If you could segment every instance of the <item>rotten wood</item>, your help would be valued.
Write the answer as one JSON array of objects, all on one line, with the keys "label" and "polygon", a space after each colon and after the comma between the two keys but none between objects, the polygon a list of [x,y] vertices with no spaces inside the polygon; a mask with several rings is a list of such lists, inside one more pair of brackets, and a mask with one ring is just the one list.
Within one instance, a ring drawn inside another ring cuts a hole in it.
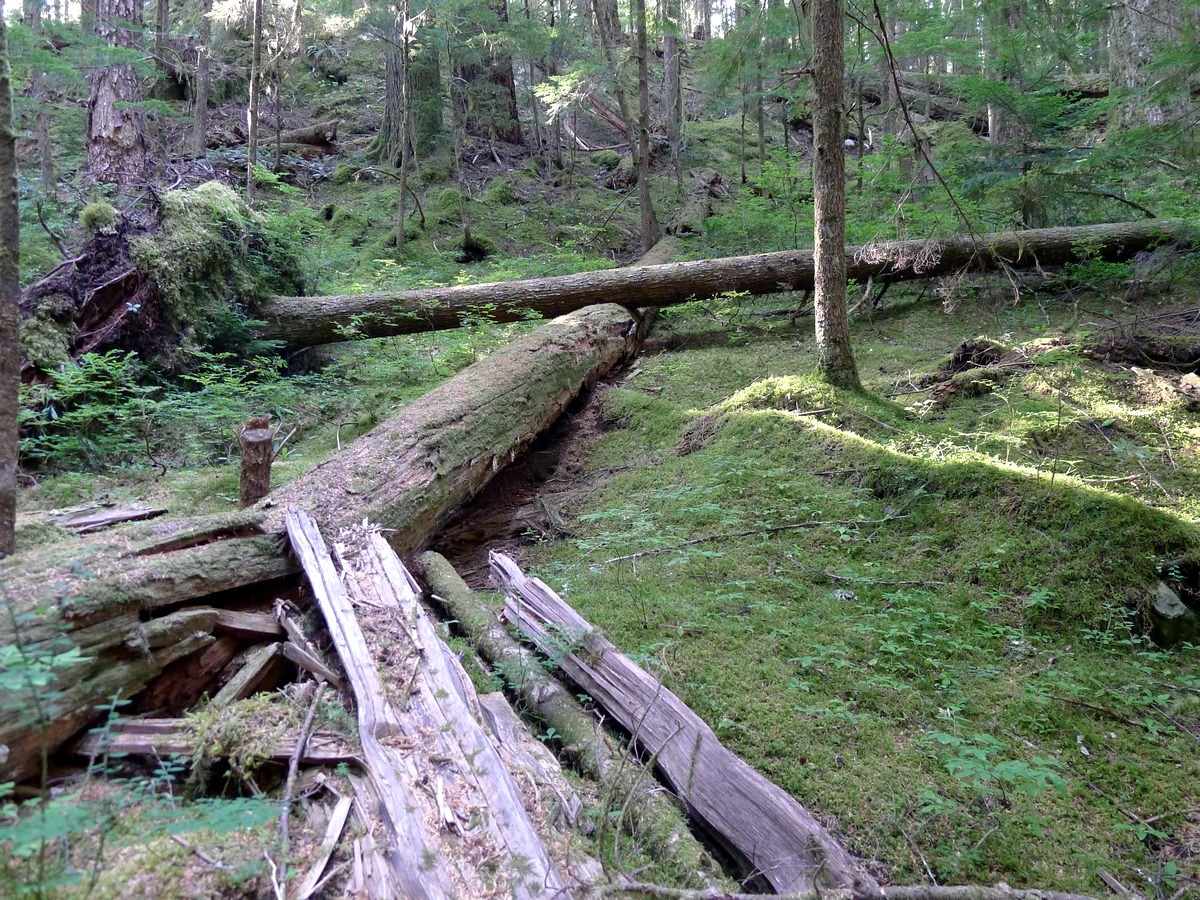
[{"label": "rotten wood", "polygon": [[282,644],[275,642],[255,648],[247,655],[242,666],[212,699],[211,705],[219,707],[226,706],[238,700],[244,699],[257,691],[276,674],[276,668]]},{"label": "rotten wood", "polygon": [[58,527],[73,531],[79,534],[86,534],[126,522],[148,520],[165,514],[168,510],[163,507],[154,507],[142,504],[133,504],[128,506],[81,513],[53,520]]},{"label": "rotten wood", "polygon": [[284,629],[270,612],[262,612],[231,610],[218,610],[215,626],[217,631],[256,641],[286,636]]},{"label": "rotten wood", "polygon": [[[736,292],[757,295],[813,289],[814,267],[812,251],[787,251],[759,255],[694,261],[507,282],[344,296],[273,298],[259,311],[258,337],[299,347],[365,338],[457,328],[470,313],[486,308],[489,316],[500,322],[525,320],[531,310],[551,317],[600,303],[621,302],[632,307],[667,306]],[[847,278],[878,284],[975,272],[1045,268],[1093,258],[1113,262],[1127,260],[1158,245],[1175,242],[1195,247],[1195,233],[1179,220],[1148,220],[1132,223],[1041,229],[929,240],[886,242],[846,248]]]},{"label": "rotten wood", "polygon": [[597,781],[606,794],[622,799],[628,814],[628,824],[650,856],[688,876],[688,883],[700,887],[719,887],[719,867],[689,830],[679,807],[674,804],[640,763],[629,756],[592,715],[584,711],[573,693],[552,676],[536,653],[518,643],[482,597],[471,590],[443,556],[428,551],[419,558],[430,591],[478,651],[494,668],[509,688],[557,734],[567,760],[584,775]]},{"label": "rotten wood", "polygon": [[[121,720],[101,730],[90,732],[70,746],[70,752],[78,756],[90,758],[113,754],[167,758],[171,756],[191,757],[196,755],[197,749],[188,729],[187,720],[179,718]],[[359,761],[358,749],[347,744],[343,736],[332,732],[315,732],[310,734],[299,757],[299,762],[308,765],[331,766]],[[296,754],[298,737],[294,733],[280,738],[266,753],[271,759],[287,762]]]},{"label": "rotten wood", "polygon": [[259,416],[247,421],[238,432],[238,440],[241,450],[241,462],[239,480],[239,502],[242,509],[252,505],[269,494],[275,432],[269,428],[269,417]]},{"label": "rotten wood", "polygon": [[[882,896],[872,876],[801,804],[726,748],[708,725],[674,694],[621,653],[539,579],[527,577],[512,560],[500,553],[491,553],[493,581],[506,593],[505,616],[618,722],[653,759],[656,768],[698,821],[777,891],[847,890],[866,896]],[[564,641],[577,649],[563,652]]]},{"label": "rotten wood", "polygon": [[[495,749],[469,711],[466,697],[470,684],[417,602],[415,583],[380,534],[361,529],[352,546],[339,546],[339,557],[354,566],[338,572],[312,517],[291,507],[285,516],[289,539],[309,579],[355,697],[365,764],[393,833],[390,862],[397,883],[406,897],[481,896],[486,892],[478,866],[485,859],[497,868],[488,875],[492,891],[498,878],[513,897],[556,896],[566,887],[529,819],[517,789]],[[386,651],[373,643],[379,634],[388,634]]]}]

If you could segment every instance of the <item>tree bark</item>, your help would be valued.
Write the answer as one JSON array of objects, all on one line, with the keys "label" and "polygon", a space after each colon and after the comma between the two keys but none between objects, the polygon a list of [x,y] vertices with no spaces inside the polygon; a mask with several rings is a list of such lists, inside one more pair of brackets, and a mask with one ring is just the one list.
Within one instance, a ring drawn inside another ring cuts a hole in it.
[{"label": "tree bark", "polygon": [[12,82],[5,24],[0,14],[0,558],[13,552],[19,443],[18,437],[19,379],[21,352],[19,340],[19,220],[16,148]]},{"label": "tree bark", "polygon": [[196,75],[192,106],[193,110],[192,149],[193,154],[198,157],[204,156],[207,148],[208,103],[211,79],[210,69],[212,36],[212,0],[201,0],[199,15],[199,25]]},{"label": "tree bark", "polygon": [[239,501],[242,508],[255,504],[269,493],[271,469],[274,446],[274,432],[268,426],[268,418],[264,416],[252,419],[245,424],[238,434],[238,439],[241,450],[241,462],[239,482]]},{"label": "tree bark", "polygon": [[397,232],[395,242],[398,252],[403,253],[406,237],[406,207],[409,175],[411,170],[413,144],[412,135],[411,62],[410,41],[409,0],[400,0],[398,15],[400,26],[400,117],[402,125],[402,133],[400,151],[399,194],[397,209]]},{"label": "tree bark", "polygon": [[287,503],[308,508],[326,531],[368,520],[392,531],[388,538],[399,553],[420,549],[453,513],[556,419],[582,389],[630,355],[638,340],[637,322],[628,311],[610,304],[550,322],[465,370],[249,511],[201,519],[135,524],[84,540],[65,540],[0,561],[0,645],[15,645],[26,663],[48,673],[49,684],[0,696],[0,744],[8,747],[7,763],[0,753],[0,780],[29,778],[39,771],[41,760],[95,717],[97,705],[138,694],[169,664],[212,643],[211,634],[160,648],[153,639],[163,608],[289,577],[297,567],[279,543]]},{"label": "tree bark", "polygon": [[[460,59],[455,68],[455,79],[459,88],[454,95],[467,135],[524,146],[524,140],[520,126],[511,54],[504,52],[497,53],[489,49],[481,53],[478,60],[467,61]],[[497,29],[507,29],[508,17],[507,0],[492,0],[491,7],[496,19]]]},{"label": "tree bark", "polygon": [[813,115],[813,182],[815,237],[814,257],[815,321],[819,371],[823,378],[837,387],[859,390],[861,385],[850,342],[846,297],[845,216],[844,112],[843,107],[845,22],[844,0],[812,0],[815,107]]},{"label": "tree bark", "polygon": [[155,23],[154,46],[153,50],[156,64],[160,69],[165,71],[169,68],[165,58],[166,43],[169,32],[170,0],[156,0],[156,18]]},{"label": "tree bark", "polygon": [[650,114],[648,71],[648,48],[645,0],[635,0],[634,14],[637,33],[638,79],[638,104],[639,108],[637,168],[641,229],[642,253],[648,252],[658,241],[659,228],[652,201],[650,189]]},{"label": "tree bark", "polygon": [[[113,183],[121,194],[130,193],[146,179],[149,158],[145,137],[145,113],[136,105],[140,99],[139,78],[131,64],[115,64],[98,69],[93,75],[87,117],[87,157],[84,184]],[[133,29],[141,29],[143,4],[138,0],[96,0],[93,20],[96,35],[106,38],[111,47],[131,48],[135,39]]]},{"label": "tree bark", "polygon": [[247,198],[252,204],[255,196],[255,177],[254,170],[257,164],[259,111],[262,75],[262,50],[263,0],[254,0],[252,26],[252,52],[247,119]]},{"label": "tree bark", "polygon": [[[620,269],[558,277],[399,292],[323,297],[274,297],[255,313],[264,321],[257,336],[299,347],[460,327],[465,316],[483,309],[500,322],[525,320],[530,309],[550,318],[599,303],[620,302],[630,307],[659,307],[706,299],[731,291],[757,295],[814,289],[814,263],[812,251],[785,252],[649,266],[635,270]],[[1147,249],[1174,241],[1195,247],[1198,239],[1178,220],[1150,220],[1142,222],[984,234],[977,243],[969,237],[897,242],[846,248],[846,277],[862,281],[872,277],[877,283],[939,277],[967,271],[992,271],[1003,265],[1017,270],[1053,266],[1090,258],[1122,262]]]},{"label": "tree bark", "polygon": [[1115,130],[1169,124],[1182,125],[1190,106],[1187,78],[1173,78],[1153,66],[1161,52],[1170,52],[1180,44],[1185,5],[1164,0],[1124,0],[1110,5],[1109,32],[1109,65],[1113,88],[1124,90],[1124,98],[1109,112],[1108,125]]}]

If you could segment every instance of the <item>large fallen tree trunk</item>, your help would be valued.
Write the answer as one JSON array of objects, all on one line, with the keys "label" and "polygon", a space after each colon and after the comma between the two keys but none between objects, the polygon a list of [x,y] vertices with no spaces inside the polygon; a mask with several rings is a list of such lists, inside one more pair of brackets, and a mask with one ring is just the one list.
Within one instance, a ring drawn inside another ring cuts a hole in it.
[{"label": "large fallen tree trunk", "polygon": [[[354,337],[379,337],[460,327],[465,317],[483,310],[500,322],[526,319],[530,310],[552,317],[594,304],[617,302],[633,307],[662,307],[733,292],[759,295],[813,288],[814,265],[811,251],[788,251],[759,255],[686,262],[508,282],[361,295],[312,297],[277,297],[264,303],[259,337],[298,346],[332,343]],[[1120,262],[1161,244],[1175,242],[1195,247],[1196,233],[1179,220],[1154,220],[1142,222],[997,233],[926,241],[906,241],[847,248],[847,278],[876,283],[951,275],[966,271],[1039,268],[1092,259]]]},{"label": "large fallen tree trunk", "polygon": [[550,424],[585,386],[624,359],[637,344],[637,322],[628,311],[609,304],[552,321],[461,372],[278,493],[243,513],[189,520],[142,522],[86,539],[68,539],[0,561],[0,644],[19,651],[2,674],[13,689],[0,692],[0,780],[29,778],[38,772],[41,760],[94,718],[97,705],[136,695],[169,664],[207,646],[214,639],[189,616],[174,621],[163,612],[191,600],[223,605],[215,595],[284,578],[297,570],[278,537],[283,531],[282,501],[308,504],[324,528],[337,528],[369,518],[392,531],[389,539],[402,552],[419,548],[461,504]]}]

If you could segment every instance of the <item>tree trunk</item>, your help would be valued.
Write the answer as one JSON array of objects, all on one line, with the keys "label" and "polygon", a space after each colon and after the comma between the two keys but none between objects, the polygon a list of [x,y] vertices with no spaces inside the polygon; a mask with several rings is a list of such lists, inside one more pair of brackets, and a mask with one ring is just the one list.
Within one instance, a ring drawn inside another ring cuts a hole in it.
[{"label": "tree trunk", "polygon": [[263,0],[254,0],[252,27],[252,52],[247,119],[247,198],[253,204],[255,193],[255,170],[257,163],[259,111],[262,75],[262,50]]},{"label": "tree trunk", "polygon": [[1184,5],[1166,0],[1126,0],[1109,6],[1109,61],[1113,90],[1124,89],[1125,97],[1109,112],[1108,125],[1115,130],[1169,124],[1180,125],[1190,106],[1187,78],[1172,78],[1154,65],[1160,54],[1172,52],[1180,45]]},{"label": "tree trunk", "polygon": [[838,387],[858,390],[861,386],[850,342],[846,303],[844,119],[843,102],[845,23],[844,0],[812,0],[815,107],[813,115],[813,182],[815,237],[814,256],[815,316],[819,371],[825,380]]},{"label": "tree trunk", "polygon": [[[53,195],[57,194],[53,164],[53,150],[49,133],[49,116],[46,110],[45,85],[45,76],[40,67],[29,73],[29,97],[38,108],[35,118],[34,133],[37,146],[39,165],[39,193]],[[27,26],[36,37],[43,33],[42,16],[42,0],[25,0],[24,10]]]},{"label": "tree trunk", "polygon": [[153,50],[157,67],[164,71],[168,69],[165,57],[167,38],[169,32],[170,0],[156,0],[156,13],[154,43]]},{"label": "tree trunk", "polygon": [[[629,135],[632,131],[631,125],[632,121],[628,105],[621,62],[618,56],[617,48],[626,44],[627,40],[621,26],[615,0],[592,0],[597,33],[609,71],[623,126],[623,133]],[[631,150],[636,165],[640,142],[631,138]]]},{"label": "tree trunk", "polygon": [[399,196],[397,208],[397,232],[395,242],[398,252],[403,253],[406,237],[406,209],[408,181],[412,163],[412,102],[411,98],[409,4],[408,0],[401,0],[398,13],[400,24],[400,118],[403,125],[400,151]]},{"label": "tree trunk", "polygon": [[663,48],[664,79],[662,101],[665,114],[665,125],[672,167],[678,186],[682,186],[683,175],[681,153],[683,111],[681,77],[681,56],[679,0],[667,0],[667,20],[664,25]]},{"label": "tree trunk", "polygon": [[13,552],[18,460],[18,401],[21,352],[19,340],[19,218],[13,94],[5,22],[0,14],[0,558]]},{"label": "tree trunk", "polygon": [[[84,184],[113,183],[121,194],[130,193],[145,180],[149,159],[145,136],[145,113],[136,105],[140,99],[139,80],[133,65],[115,64],[98,69],[93,75],[87,118],[87,157]],[[114,47],[131,48],[136,40],[132,29],[141,29],[143,4],[138,0],[97,0],[92,18],[96,33]]]},{"label": "tree trunk", "polygon": [[642,250],[647,253],[659,239],[659,228],[652,201],[650,187],[650,111],[648,73],[648,48],[645,0],[635,0],[635,15],[637,35],[638,75],[638,97],[639,111],[637,163],[639,204],[640,208]]},{"label": "tree trunk", "polygon": [[[263,321],[257,336],[298,347],[459,327],[465,317],[484,309],[499,322],[525,320],[530,309],[549,317],[601,303],[622,302],[632,307],[663,307],[713,297],[731,291],[757,295],[814,289],[814,261],[812,251],[787,251],[775,253],[650,266],[636,270],[611,270],[558,277],[387,293],[321,297],[275,297],[256,312]],[[968,271],[993,271],[1003,265],[1015,269],[1046,267],[1093,258],[1122,262],[1143,251],[1177,239],[1192,247],[1197,241],[1179,220],[1148,220],[1143,222],[985,234],[977,245],[969,236],[935,241],[907,241],[846,249],[846,276],[862,282],[871,277],[877,283],[939,277]]]},{"label": "tree trunk", "polygon": [[631,354],[639,336],[634,318],[625,310],[610,304],[550,322],[465,370],[249,511],[201,519],[136,524],[84,540],[65,540],[0,562],[0,584],[7,585],[10,608],[0,619],[0,645],[15,645],[26,663],[50,674],[50,684],[0,697],[0,744],[9,747],[8,762],[0,761],[0,780],[29,778],[38,772],[43,758],[95,717],[97,705],[137,694],[170,663],[211,643],[211,635],[165,645],[153,636],[163,632],[162,608],[288,577],[297,567],[279,543],[287,503],[311,509],[323,529],[334,530],[367,519],[392,531],[388,538],[400,553],[421,548],[460,504],[473,495],[559,416],[585,386]]},{"label": "tree trunk", "polygon": [[382,165],[394,168],[400,163],[402,145],[406,137],[405,117],[403,113],[402,54],[403,35],[401,17],[397,14],[392,21],[384,48],[384,102],[383,117],[379,133],[368,149],[369,157]]},{"label": "tree trunk", "polygon": [[[472,49],[466,52],[479,53],[479,58],[468,61],[460,59],[455,68],[455,80],[460,88],[454,95],[460,106],[459,112],[468,135],[519,145],[525,145],[520,126],[511,54],[490,49],[482,51]],[[498,30],[506,30],[508,21],[507,0],[492,0],[492,10],[495,15]]]},{"label": "tree trunk", "polygon": [[193,111],[192,153],[199,158],[205,155],[207,144],[208,102],[211,79],[210,70],[212,35],[212,24],[211,20],[213,0],[201,0],[199,15],[199,26],[197,56],[197,65],[192,107]]}]

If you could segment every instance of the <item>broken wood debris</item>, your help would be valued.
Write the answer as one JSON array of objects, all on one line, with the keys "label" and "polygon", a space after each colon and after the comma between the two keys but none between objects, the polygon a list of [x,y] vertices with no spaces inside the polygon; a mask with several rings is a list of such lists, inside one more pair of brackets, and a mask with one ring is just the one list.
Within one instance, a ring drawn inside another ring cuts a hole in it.
[{"label": "broken wood debris", "polygon": [[355,697],[367,780],[382,807],[392,880],[405,897],[486,896],[501,886],[514,897],[556,896],[567,886],[530,820],[518,790],[495,747],[472,716],[466,698],[473,689],[419,605],[415,583],[381,535],[365,528],[337,549],[347,565],[339,574],[312,517],[289,507],[285,519],[290,542],[309,579]]},{"label": "broken wood debris", "polygon": [[708,725],[673,693],[626,657],[539,579],[527,577],[511,559],[494,551],[490,556],[494,583],[506,593],[505,617],[612,716],[653,760],[656,767],[693,816],[745,862],[749,870],[761,874],[776,891],[846,890],[861,896],[881,896],[878,885],[862,865],[797,801],[726,748]]}]

